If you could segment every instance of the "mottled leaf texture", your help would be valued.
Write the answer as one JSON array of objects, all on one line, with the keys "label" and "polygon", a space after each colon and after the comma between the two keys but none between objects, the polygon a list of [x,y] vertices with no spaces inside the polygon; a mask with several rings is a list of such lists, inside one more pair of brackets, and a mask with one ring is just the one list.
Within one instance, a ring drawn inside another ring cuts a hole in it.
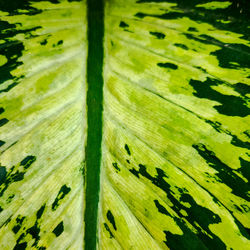
[{"label": "mottled leaf texture", "polygon": [[75,1],[71,0],[29,1],[0,1],[0,239],[0,249],[6,250],[13,249],[66,249],[109,250],[118,249],[153,250],[160,249],[183,250],[246,250],[250,249],[249,233],[250,229],[250,150],[250,44],[249,0],[212,0],[137,0]]},{"label": "mottled leaf texture", "polygon": [[86,131],[85,102],[86,82],[85,78],[86,44],[86,6],[83,2],[53,1],[4,1],[0,0],[0,32],[0,97],[1,117],[0,138],[2,142],[0,160],[0,204],[1,208],[0,219],[0,249],[4,250],[13,249],[82,249],[84,229],[83,219],[84,207],[84,190],[83,180],[84,144]]}]

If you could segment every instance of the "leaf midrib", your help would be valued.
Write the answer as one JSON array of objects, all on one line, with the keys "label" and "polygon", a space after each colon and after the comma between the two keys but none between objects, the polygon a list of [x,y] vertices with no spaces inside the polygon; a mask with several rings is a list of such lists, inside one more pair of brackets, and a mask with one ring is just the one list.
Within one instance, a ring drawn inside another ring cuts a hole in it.
[{"label": "leaf midrib", "polygon": [[100,184],[100,170],[101,152],[102,130],[103,91],[103,48],[104,26],[104,4],[102,0],[87,0],[87,15],[88,29],[87,33],[88,39],[87,77],[87,121],[87,128],[88,126],[87,134],[86,157],[86,163],[85,167],[86,171],[85,186],[86,193],[85,202],[85,213],[84,217],[85,225],[85,231],[84,242],[86,250],[92,250],[96,249],[97,237],[97,220],[99,196]]}]

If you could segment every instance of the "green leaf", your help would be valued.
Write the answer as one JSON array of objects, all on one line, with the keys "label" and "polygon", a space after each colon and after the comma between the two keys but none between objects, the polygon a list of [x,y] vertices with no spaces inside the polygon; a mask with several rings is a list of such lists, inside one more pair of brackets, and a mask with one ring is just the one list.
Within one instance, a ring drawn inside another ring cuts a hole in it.
[{"label": "green leaf", "polygon": [[33,1],[15,1],[11,4],[4,0],[0,4],[0,225],[0,249],[189,249],[250,249],[249,236],[250,221],[249,164],[250,159],[249,102],[250,94],[249,3],[243,1],[111,0],[102,2],[98,0],[78,1],[67,0]]},{"label": "green leaf", "polygon": [[1,184],[0,189],[0,204],[1,208],[0,221],[0,249],[81,249],[83,245],[83,237],[84,231],[83,220],[84,206],[83,177],[84,147],[86,135],[86,107],[85,103],[86,87],[85,66],[87,46],[86,39],[86,6],[81,2],[71,2],[63,1],[57,4],[45,1],[38,2],[16,1],[11,6],[7,0],[1,6],[1,39],[0,50],[2,66],[0,70],[1,79],[0,92],[1,121],[8,121],[0,127],[1,148],[0,167]]}]

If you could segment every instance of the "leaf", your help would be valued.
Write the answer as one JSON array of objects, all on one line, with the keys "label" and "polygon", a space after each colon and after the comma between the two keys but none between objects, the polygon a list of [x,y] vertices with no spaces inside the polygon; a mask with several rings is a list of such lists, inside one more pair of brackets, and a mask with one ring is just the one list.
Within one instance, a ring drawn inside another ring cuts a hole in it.
[{"label": "leaf", "polygon": [[1,125],[1,163],[0,172],[1,180],[0,193],[1,197],[0,204],[1,208],[0,221],[0,249],[80,249],[83,245],[83,223],[84,199],[82,170],[84,158],[84,146],[86,130],[85,91],[86,87],[85,72],[86,48],[86,25],[85,16],[86,6],[81,2],[71,2],[63,1],[59,3],[45,1],[37,2],[17,1],[11,6],[5,0],[1,7],[1,53],[3,64],[1,70],[1,97],[0,101],[1,113],[1,122],[4,118],[6,123]]},{"label": "leaf", "polygon": [[[249,159],[249,139],[247,135],[249,127],[249,118],[248,95],[242,91],[245,87],[249,91],[249,46],[246,16],[244,6],[241,20],[238,13],[233,13],[234,4],[216,3],[221,9],[205,9],[195,1],[122,1],[115,0],[107,2],[105,16],[104,125],[102,148],[101,193],[99,221],[100,235],[100,245],[104,249],[236,249],[249,248],[248,234],[249,224],[249,185],[246,170]],[[241,24],[243,34],[234,28]],[[224,18],[229,20],[227,24],[222,23]]]},{"label": "leaf", "polygon": [[14,1],[12,6],[5,1],[0,3],[1,28],[0,43],[0,143],[0,196],[0,249],[220,249],[248,249],[250,221],[249,212],[249,60],[249,4],[244,1],[192,1],[108,0],[103,7],[102,1]]}]

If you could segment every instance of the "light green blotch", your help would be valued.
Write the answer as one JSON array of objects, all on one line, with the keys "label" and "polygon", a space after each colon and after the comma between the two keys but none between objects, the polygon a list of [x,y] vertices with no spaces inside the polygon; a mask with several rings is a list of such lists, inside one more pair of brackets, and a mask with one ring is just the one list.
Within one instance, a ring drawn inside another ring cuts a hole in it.
[{"label": "light green blotch", "polygon": [[186,217],[187,216],[188,216],[187,212],[185,210],[181,209],[180,212],[182,215]]},{"label": "light green blotch", "polygon": [[242,235],[237,227],[234,223],[230,223],[230,226],[226,225],[226,226],[222,223],[219,223],[215,224],[211,224],[208,226],[211,231],[216,235],[226,244],[228,250],[229,249],[250,249],[250,241],[248,240],[243,236]]},{"label": "light green blotch", "polygon": [[0,10],[0,17],[9,15],[9,13],[7,12],[3,12],[5,11]]},{"label": "light green blotch", "polygon": [[1,55],[0,56],[0,66],[3,66],[8,60],[5,56]]},{"label": "light green blotch", "polygon": [[58,73],[57,71],[54,71],[49,74],[47,74],[38,79],[35,85],[36,89],[36,93],[40,93],[43,94],[47,92],[50,88],[52,84]]},{"label": "light green blotch", "polygon": [[220,22],[225,24],[230,23],[232,22],[229,20],[219,20],[219,19],[215,21]]},{"label": "light green blotch", "polygon": [[203,4],[199,4],[194,7],[199,7],[212,10],[217,9],[223,9],[228,7],[233,3],[229,2],[223,2],[213,1],[215,2],[211,2]]},{"label": "light green blotch", "polygon": [[226,85],[219,85],[215,86],[212,86],[211,88],[224,95],[229,95],[240,96],[240,94],[232,89],[232,88]]},{"label": "light green blotch", "polygon": [[18,96],[20,97],[14,97],[10,100],[3,98],[2,99],[0,102],[0,105],[8,112],[8,116],[13,113],[16,112],[17,107],[22,107],[24,103],[23,102],[22,96]]}]

